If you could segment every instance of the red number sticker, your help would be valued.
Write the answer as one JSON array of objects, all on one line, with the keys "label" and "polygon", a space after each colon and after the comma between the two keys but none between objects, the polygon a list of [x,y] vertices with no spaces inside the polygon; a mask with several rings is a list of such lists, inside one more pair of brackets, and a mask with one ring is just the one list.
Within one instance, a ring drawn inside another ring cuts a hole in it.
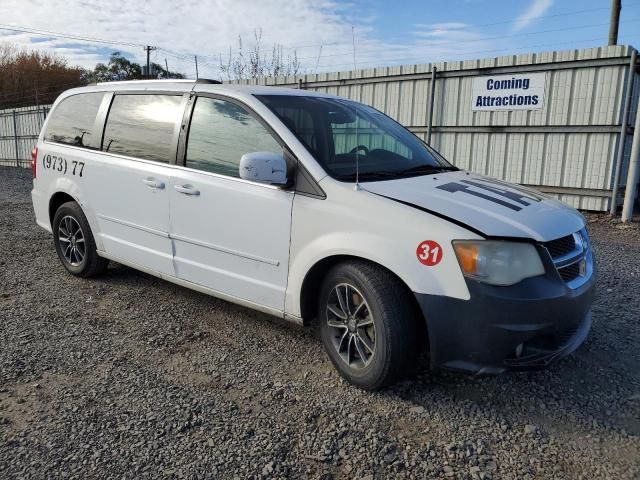
[{"label": "red number sticker", "polygon": [[421,264],[428,266],[434,266],[438,264],[441,260],[443,255],[443,251],[441,246],[436,242],[431,240],[427,240],[420,243],[417,248],[416,253],[418,259]]}]

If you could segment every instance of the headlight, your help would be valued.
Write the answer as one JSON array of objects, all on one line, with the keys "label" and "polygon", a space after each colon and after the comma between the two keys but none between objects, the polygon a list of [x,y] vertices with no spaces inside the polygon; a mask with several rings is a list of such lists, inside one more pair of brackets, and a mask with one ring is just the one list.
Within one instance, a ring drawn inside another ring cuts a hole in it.
[{"label": "headlight", "polygon": [[480,240],[476,241],[457,240],[452,243],[464,275],[482,282],[494,285],[513,285],[526,278],[538,276],[545,273],[544,267],[535,246],[531,244],[505,241]]}]

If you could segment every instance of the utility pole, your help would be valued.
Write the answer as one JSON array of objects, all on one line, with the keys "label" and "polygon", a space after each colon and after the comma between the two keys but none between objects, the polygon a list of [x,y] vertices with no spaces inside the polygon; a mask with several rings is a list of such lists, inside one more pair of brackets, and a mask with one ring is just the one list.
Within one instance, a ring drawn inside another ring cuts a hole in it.
[{"label": "utility pole", "polygon": [[168,70],[168,65],[166,57],[165,56],[165,61],[166,73],[166,77],[167,79],[170,78],[169,69]]},{"label": "utility pole", "polygon": [[621,7],[621,0],[612,0],[611,9],[610,25],[609,34],[608,45],[617,45],[618,41],[618,32],[620,15]]},{"label": "utility pole", "polygon": [[195,64],[196,74],[196,81],[199,78],[198,67],[197,55],[194,55]]},{"label": "utility pole", "polygon": [[149,79],[151,78],[150,65],[150,53],[152,50],[156,50],[157,47],[155,47],[147,45],[147,46],[143,47],[146,52],[146,67],[147,71],[146,72],[146,78]]},{"label": "utility pole", "polygon": [[[624,203],[621,218],[622,222],[629,222],[632,220],[634,205],[636,198],[636,191],[640,175],[640,110],[637,110],[631,153],[629,163],[629,168],[626,182]],[[637,104],[640,109],[640,97]]]}]

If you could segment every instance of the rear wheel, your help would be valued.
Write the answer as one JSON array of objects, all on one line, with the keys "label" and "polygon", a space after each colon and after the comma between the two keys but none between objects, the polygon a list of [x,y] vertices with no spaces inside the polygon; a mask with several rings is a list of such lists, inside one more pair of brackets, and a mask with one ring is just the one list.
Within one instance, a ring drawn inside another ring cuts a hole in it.
[{"label": "rear wheel", "polygon": [[351,383],[363,389],[372,390],[380,388],[393,382],[402,376],[413,371],[413,363],[418,361],[418,337],[416,316],[410,294],[400,280],[384,268],[364,261],[351,261],[339,264],[330,270],[324,280],[320,295],[318,316],[324,346],[332,362],[342,376]]},{"label": "rear wheel", "polygon": [[96,275],[106,270],[109,261],[98,256],[94,238],[85,215],[79,205],[75,202],[67,202],[60,206],[54,216],[52,226],[55,249],[63,265],[71,274],[81,277],[88,277]]}]

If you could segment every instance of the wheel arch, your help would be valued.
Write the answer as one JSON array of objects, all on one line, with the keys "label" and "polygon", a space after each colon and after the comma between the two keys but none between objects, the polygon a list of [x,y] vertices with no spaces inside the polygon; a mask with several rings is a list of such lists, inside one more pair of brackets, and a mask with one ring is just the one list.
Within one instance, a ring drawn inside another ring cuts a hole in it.
[{"label": "wheel arch", "polygon": [[65,203],[72,201],[77,203],[80,205],[79,201],[67,192],[63,191],[58,191],[52,195],[49,201],[48,211],[49,217],[49,222],[52,226],[55,214],[59,207]]},{"label": "wheel arch", "polygon": [[73,201],[78,204],[80,208],[83,212],[86,218],[95,240],[97,246],[99,250],[103,250],[102,240],[98,234],[98,224],[97,219],[93,216],[93,212],[75,195],[71,193],[66,189],[58,189],[49,197],[48,215],[49,224],[53,230],[53,220],[56,212],[60,206],[67,202]]},{"label": "wheel arch", "polygon": [[[317,293],[320,289],[321,284],[328,271],[336,265],[345,262],[355,260],[372,264],[387,271],[392,275],[403,285],[411,299],[413,308],[420,319],[422,315],[420,307],[415,296],[410,288],[404,280],[392,270],[381,264],[366,257],[348,254],[337,254],[322,258],[315,263],[307,272],[302,283],[300,291],[300,310],[303,321],[305,325],[309,325],[316,321],[317,297]],[[423,320],[421,324],[426,324]]]}]

